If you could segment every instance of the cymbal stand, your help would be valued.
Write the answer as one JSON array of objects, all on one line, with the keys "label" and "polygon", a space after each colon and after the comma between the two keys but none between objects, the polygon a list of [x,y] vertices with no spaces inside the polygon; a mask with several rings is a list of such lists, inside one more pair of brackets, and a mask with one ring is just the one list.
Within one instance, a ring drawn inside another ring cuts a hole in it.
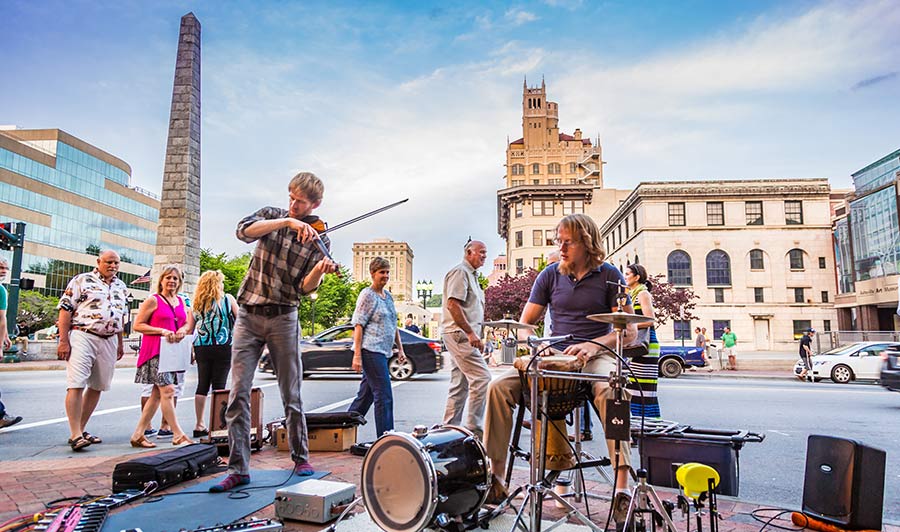
[{"label": "cymbal stand", "polygon": [[582,466],[574,470],[573,493],[569,495],[579,504],[583,498],[594,498],[599,500],[610,501],[611,497],[588,492],[585,487],[584,480],[584,469],[590,467],[595,468],[605,482],[614,487],[615,481],[606,470],[602,467],[604,463],[611,462],[610,458],[604,458],[598,459],[584,449],[581,437],[581,407],[575,409],[573,417],[575,428],[575,433],[574,450],[577,462]]}]

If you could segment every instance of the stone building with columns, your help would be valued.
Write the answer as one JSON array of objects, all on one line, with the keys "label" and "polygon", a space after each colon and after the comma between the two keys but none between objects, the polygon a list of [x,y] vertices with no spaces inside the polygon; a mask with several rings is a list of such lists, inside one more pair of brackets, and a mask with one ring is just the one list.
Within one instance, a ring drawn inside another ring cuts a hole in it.
[{"label": "stone building with columns", "polygon": [[506,240],[506,252],[508,273],[513,276],[535,267],[554,249],[555,227],[560,218],[571,213],[587,213],[599,222],[606,219],[630,191],[604,188],[602,150],[599,140],[585,139],[580,129],[575,129],[572,135],[560,131],[558,104],[547,99],[546,84],[542,81],[541,86],[533,87],[523,84],[522,112],[522,137],[507,144],[504,188],[497,191],[498,234]]},{"label": "stone building with columns", "polygon": [[838,327],[834,303],[837,289],[831,225],[832,213],[831,187],[826,179],[774,179],[768,180],[658,182],[641,182],[602,225],[602,233],[610,262],[621,269],[636,261],[646,267],[650,275],[662,274],[669,283],[692,289],[699,297],[694,313],[698,320],[669,322],[657,330],[663,343],[692,337],[694,327],[706,327],[710,336],[718,340],[727,325],[737,334],[739,350],[796,350],[796,339],[810,326],[823,332]]},{"label": "stone building with columns", "polygon": [[385,238],[378,238],[370,242],[354,243],[352,248],[353,258],[353,280],[368,282],[372,280],[369,271],[369,265],[372,259],[379,256],[388,260],[391,266],[391,278],[387,286],[396,301],[415,301],[413,290],[413,271],[412,267],[414,255],[410,246],[405,242],[398,242]]}]

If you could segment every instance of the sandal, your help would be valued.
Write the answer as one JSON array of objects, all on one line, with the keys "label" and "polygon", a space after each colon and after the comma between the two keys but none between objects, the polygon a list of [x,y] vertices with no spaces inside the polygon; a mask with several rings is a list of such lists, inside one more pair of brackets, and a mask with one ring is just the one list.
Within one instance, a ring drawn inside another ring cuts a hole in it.
[{"label": "sandal", "polygon": [[90,441],[82,436],[79,436],[74,439],[67,440],[68,446],[69,444],[73,451],[79,451],[91,445],[91,441]]},{"label": "sandal", "polygon": [[102,443],[102,439],[100,437],[93,435],[88,432],[84,431],[82,435],[84,439],[88,440],[91,444],[98,444]]},{"label": "sandal", "polygon": [[205,428],[203,429],[194,429],[193,432],[193,437],[200,438],[205,437],[209,435],[209,430]]},{"label": "sandal", "polygon": [[179,437],[173,438],[172,443],[173,446],[176,446],[184,444],[191,444],[195,443],[185,434],[183,434]]},{"label": "sandal", "polygon": [[156,444],[149,441],[146,437],[142,435],[141,437],[136,440],[130,440],[131,446],[137,448],[155,448]]}]

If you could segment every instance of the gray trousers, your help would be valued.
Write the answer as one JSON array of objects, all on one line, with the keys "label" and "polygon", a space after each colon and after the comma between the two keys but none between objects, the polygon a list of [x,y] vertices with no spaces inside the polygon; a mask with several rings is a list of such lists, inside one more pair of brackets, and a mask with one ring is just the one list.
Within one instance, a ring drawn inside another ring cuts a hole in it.
[{"label": "gray trousers", "polygon": [[301,397],[302,367],[298,345],[298,318],[296,311],[279,316],[269,317],[252,314],[240,307],[233,334],[231,371],[232,383],[229,400],[225,415],[228,426],[230,451],[228,469],[229,474],[249,475],[251,418],[250,411],[250,394],[256,369],[264,346],[268,347],[270,359],[275,370],[285,412],[288,438],[292,458],[295,462],[309,459],[307,432]]},{"label": "gray trousers", "polygon": [[[480,437],[484,433],[483,429],[487,390],[491,380],[491,374],[481,353],[471,345],[462,331],[443,333],[442,337],[451,356],[450,361],[451,375],[449,392],[442,424],[462,426]],[[468,401],[468,410],[465,423],[462,423],[464,410]]]}]

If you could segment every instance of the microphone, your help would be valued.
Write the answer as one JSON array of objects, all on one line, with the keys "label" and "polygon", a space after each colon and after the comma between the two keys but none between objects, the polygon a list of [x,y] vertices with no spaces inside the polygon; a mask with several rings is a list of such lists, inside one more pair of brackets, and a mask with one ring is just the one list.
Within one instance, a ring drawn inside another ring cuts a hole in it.
[{"label": "microphone", "polygon": [[549,343],[553,343],[572,340],[575,337],[571,334],[566,335],[539,337],[533,335],[529,335],[527,339],[527,343],[529,347],[534,347],[541,343],[545,342]]},{"label": "microphone", "polygon": [[607,283],[618,287],[624,290],[628,288],[627,285],[625,285],[615,281],[606,281]]}]

